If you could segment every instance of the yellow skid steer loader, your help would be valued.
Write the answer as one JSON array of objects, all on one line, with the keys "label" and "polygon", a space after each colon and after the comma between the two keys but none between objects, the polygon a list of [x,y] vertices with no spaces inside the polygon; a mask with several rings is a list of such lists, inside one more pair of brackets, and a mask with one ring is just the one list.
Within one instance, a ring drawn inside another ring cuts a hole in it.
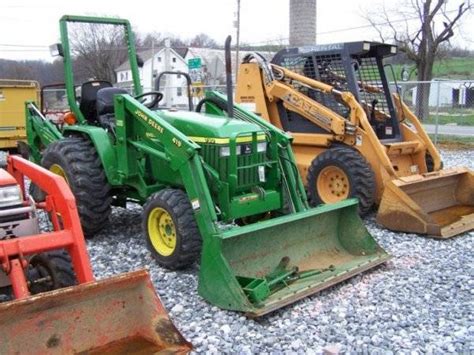
[{"label": "yellow skid steer loader", "polygon": [[277,53],[271,64],[258,54],[247,55],[240,67],[235,100],[292,135],[298,168],[306,184],[310,202],[314,205],[322,203],[334,203],[350,197],[359,197],[359,213],[366,214],[374,205],[379,205],[377,222],[392,230],[427,234],[440,238],[447,238],[474,229],[474,174],[466,168],[442,169],[441,157],[418,119],[401,100],[398,94],[391,95],[382,59],[396,53],[397,47],[385,44],[368,42],[348,43],[287,49]]}]

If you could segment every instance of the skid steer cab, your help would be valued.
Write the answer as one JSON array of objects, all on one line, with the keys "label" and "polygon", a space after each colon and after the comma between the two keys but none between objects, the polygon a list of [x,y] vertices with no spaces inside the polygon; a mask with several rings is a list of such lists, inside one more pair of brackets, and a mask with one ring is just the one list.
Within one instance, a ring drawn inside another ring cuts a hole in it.
[{"label": "skid steer cab", "polygon": [[372,42],[352,42],[284,49],[278,52],[270,63],[257,53],[246,56],[239,71],[235,100],[251,108],[265,119],[293,136],[293,146],[299,171],[306,185],[310,204],[333,203],[349,198],[359,198],[359,214],[364,215],[378,205],[377,222],[392,230],[425,234],[440,238],[448,238],[472,230],[474,226],[474,174],[466,168],[443,169],[440,156],[419,120],[402,101],[397,93],[392,95],[383,60],[396,54],[397,46]]},{"label": "skid steer cab", "polygon": [[[116,276],[98,281],[94,279],[73,195],[62,178],[20,157],[10,156],[2,162],[7,163],[6,170],[0,168],[0,330],[2,337],[0,344],[0,354],[24,354],[39,353],[43,354],[86,353],[153,353],[161,351],[185,354],[191,350],[191,346],[174,327],[156,293],[147,272],[143,270]],[[37,203],[25,193],[26,176],[45,193],[44,202]],[[39,215],[48,216],[49,222],[39,230]]]},{"label": "skid steer cab", "polygon": [[[315,209],[309,209],[305,191],[296,167],[288,135],[252,113],[232,104],[231,97],[212,92],[196,107],[197,112],[156,107],[162,96],[158,91],[142,94],[132,31],[127,20],[64,16],[60,23],[68,103],[77,122],[59,128],[46,121],[33,102],[27,103],[28,138],[33,159],[49,170],[65,178],[76,197],[81,223],[87,237],[91,237],[103,227],[109,216],[112,205],[126,206],[127,200],[143,204],[142,225],[146,244],[159,264],[169,269],[182,269],[200,260],[199,277],[199,293],[208,301],[222,308],[241,311],[256,316],[267,313],[386,261],[389,257],[377,244],[365,228],[356,213],[357,202],[353,200]],[[99,80],[84,83],[79,99],[74,88],[67,26],[78,24],[115,26],[124,31],[127,42],[133,90],[128,92]],[[226,44],[226,57],[230,60],[230,38]],[[153,99],[148,103],[140,102],[145,95]]]}]

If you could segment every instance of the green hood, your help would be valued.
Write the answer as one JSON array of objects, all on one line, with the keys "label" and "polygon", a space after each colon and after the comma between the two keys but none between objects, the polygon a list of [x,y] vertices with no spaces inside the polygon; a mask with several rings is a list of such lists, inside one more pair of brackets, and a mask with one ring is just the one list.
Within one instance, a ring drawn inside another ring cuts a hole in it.
[{"label": "green hood", "polygon": [[245,133],[262,132],[259,126],[241,120],[233,119],[229,119],[228,117],[191,112],[175,111],[161,111],[162,117],[168,122],[184,134],[190,137],[226,138],[237,132]]}]

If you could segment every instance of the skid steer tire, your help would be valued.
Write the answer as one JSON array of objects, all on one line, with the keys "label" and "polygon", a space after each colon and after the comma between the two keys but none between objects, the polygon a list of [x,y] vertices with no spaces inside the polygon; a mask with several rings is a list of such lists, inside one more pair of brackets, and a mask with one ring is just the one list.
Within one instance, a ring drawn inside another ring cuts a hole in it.
[{"label": "skid steer tire", "polygon": [[50,291],[70,286],[77,284],[76,277],[69,254],[64,250],[58,250],[34,255],[30,260],[27,275],[27,279],[29,282],[29,289],[32,294],[36,294]]},{"label": "skid steer tire", "polygon": [[82,227],[86,238],[90,238],[102,229],[108,220],[111,210],[111,205],[112,199],[110,195],[110,187],[108,183],[100,160],[95,148],[89,139],[79,136],[63,138],[49,145],[44,152],[41,165],[47,169],[63,176],[70,187],[75,197]]},{"label": "skid steer tire", "polygon": [[[363,156],[355,150],[344,146],[335,146],[318,155],[312,162],[308,171],[307,180],[308,198],[311,206],[316,206],[323,203],[333,203],[348,198],[355,197],[359,199],[358,212],[362,216],[369,212],[375,200],[375,175],[369,164]],[[328,183],[324,180],[329,173]],[[337,186],[332,185],[336,182]]]},{"label": "skid steer tire", "polygon": [[191,204],[185,192],[181,190],[168,188],[160,191],[150,196],[144,207],[142,222],[143,233],[146,237],[147,245],[153,256],[160,265],[168,269],[182,269],[191,265],[199,259],[201,249],[202,241]]},{"label": "skid steer tire", "polygon": [[[435,170],[434,167],[434,161],[432,157],[429,153],[426,153],[425,158],[427,168],[427,172],[432,172]],[[444,166],[443,160],[442,162],[441,160],[441,165],[440,169],[442,170]]]}]

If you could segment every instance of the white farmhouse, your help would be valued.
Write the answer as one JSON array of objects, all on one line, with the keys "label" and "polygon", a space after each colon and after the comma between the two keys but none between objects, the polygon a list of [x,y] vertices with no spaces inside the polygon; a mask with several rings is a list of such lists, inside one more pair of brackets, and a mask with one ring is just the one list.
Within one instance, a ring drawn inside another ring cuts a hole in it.
[{"label": "white farmhouse", "polygon": [[[139,73],[142,86],[144,92],[155,90],[155,81],[159,74],[165,71],[178,71],[188,73],[188,68],[187,63],[184,58],[188,49],[184,48],[158,47],[144,51],[138,52],[138,56],[143,60],[144,64],[142,68],[139,68]],[[160,91],[164,94],[164,98],[160,103],[161,106],[172,107],[187,107],[188,101],[186,94],[186,81],[183,76],[171,75],[164,75],[160,81]],[[132,76],[129,62],[127,60],[115,69],[118,87],[128,88],[132,88]]]}]

